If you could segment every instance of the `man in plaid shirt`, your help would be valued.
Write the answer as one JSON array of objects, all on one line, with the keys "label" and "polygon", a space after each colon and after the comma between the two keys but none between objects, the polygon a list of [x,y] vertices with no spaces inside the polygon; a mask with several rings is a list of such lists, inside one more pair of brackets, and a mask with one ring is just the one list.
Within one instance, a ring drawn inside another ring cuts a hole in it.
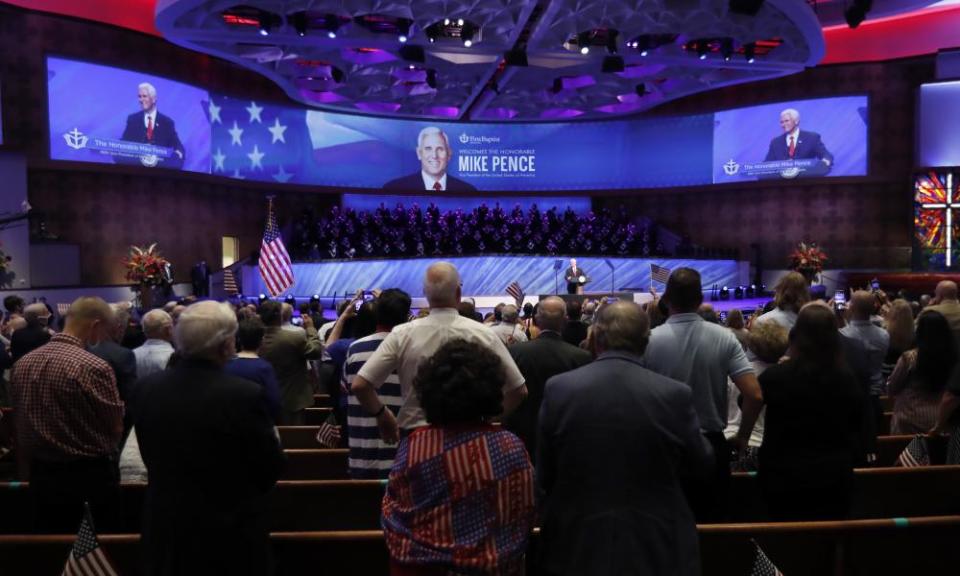
[{"label": "man in plaid shirt", "polygon": [[11,395],[15,410],[17,443],[30,463],[30,487],[37,503],[35,520],[40,531],[67,533],[76,531],[83,514],[83,502],[88,501],[99,526],[109,529],[113,517],[119,484],[117,452],[123,427],[124,406],[120,399],[114,374],[108,363],[87,351],[87,347],[107,338],[114,319],[111,308],[100,298],[81,297],[71,305],[64,331],[52,337],[50,342],[26,355],[14,365],[11,380]]}]

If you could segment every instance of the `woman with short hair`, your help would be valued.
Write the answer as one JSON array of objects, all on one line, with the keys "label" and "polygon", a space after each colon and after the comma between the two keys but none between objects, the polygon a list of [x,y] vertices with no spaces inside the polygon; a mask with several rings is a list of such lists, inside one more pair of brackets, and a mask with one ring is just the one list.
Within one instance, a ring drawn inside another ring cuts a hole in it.
[{"label": "woman with short hair", "polygon": [[502,400],[503,365],[498,356],[485,347],[463,340],[453,340],[444,345],[419,367],[414,386],[429,425],[412,431],[399,445],[382,506],[383,525],[391,559],[391,576],[439,576],[451,573],[511,575],[523,573],[524,555],[535,517],[533,469],[523,442],[509,431],[491,425],[490,420],[501,412]]}]

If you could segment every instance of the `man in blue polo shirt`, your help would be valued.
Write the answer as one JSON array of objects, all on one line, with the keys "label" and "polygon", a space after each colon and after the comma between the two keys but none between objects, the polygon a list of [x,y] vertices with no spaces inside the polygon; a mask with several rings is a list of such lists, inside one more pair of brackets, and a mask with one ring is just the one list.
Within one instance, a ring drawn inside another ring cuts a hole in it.
[{"label": "man in blue polo shirt", "polygon": [[[702,301],[701,277],[697,271],[689,268],[678,268],[671,273],[663,299],[669,310],[669,317],[666,323],[652,330],[649,343],[644,356],[645,365],[651,370],[689,385],[692,389],[694,405],[704,434],[714,447],[717,465],[716,475],[710,485],[693,491],[690,497],[698,522],[723,520],[726,496],[730,475],[730,456],[732,450],[742,451],[747,445],[757,417],[763,405],[761,390],[753,368],[732,331],[719,325],[706,322],[696,313]],[[742,394],[743,400],[741,426],[732,448],[723,435],[727,420],[727,378],[732,380]]]}]

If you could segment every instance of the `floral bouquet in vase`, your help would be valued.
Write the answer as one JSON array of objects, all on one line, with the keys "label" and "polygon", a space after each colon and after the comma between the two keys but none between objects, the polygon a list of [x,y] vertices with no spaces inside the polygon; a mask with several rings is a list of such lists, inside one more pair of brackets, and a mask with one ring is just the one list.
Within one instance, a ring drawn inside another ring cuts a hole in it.
[{"label": "floral bouquet in vase", "polygon": [[131,246],[127,257],[123,262],[126,272],[126,279],[139,287],[140,307],[149,308],[152,303],[153,288],[169,281],[167,277],[170,264],[159,252],[155,243],[146,248]]},{"label": "floral bouquet in vase", "polygon": [[828,259],[826,253],[814,242],[800,242],[790,255],[790,269],[801,274],[810,282],[823,271],[824,264]]}]

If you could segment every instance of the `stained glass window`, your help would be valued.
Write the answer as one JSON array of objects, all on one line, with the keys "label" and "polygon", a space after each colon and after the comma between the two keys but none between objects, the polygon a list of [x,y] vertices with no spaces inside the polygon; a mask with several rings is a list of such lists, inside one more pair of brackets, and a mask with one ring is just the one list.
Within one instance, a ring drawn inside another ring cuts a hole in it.
[{"label": "stained glass window", "polygon": [[950,269],[960,256],[960,235],[953,224],[955,219],[960,219],[960,214],[954,214],[954,210],[960,210],[960,192],[957,185],[960,176],[950,172],[931,171],[917,176],[915,180],[914,215],[915,237],[918,247],[922,253],[924,268],[931,269]]}]

